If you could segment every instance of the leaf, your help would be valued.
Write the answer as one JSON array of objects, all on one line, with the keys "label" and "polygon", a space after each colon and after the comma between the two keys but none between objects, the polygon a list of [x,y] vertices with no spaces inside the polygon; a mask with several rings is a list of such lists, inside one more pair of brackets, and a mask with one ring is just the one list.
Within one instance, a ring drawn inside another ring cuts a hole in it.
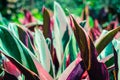
[{"label": "leaf", "polygon": [[0,67],[0,80],[2,80],[4,76],[5,73],[4,70],[3,71]]},{"label": "leaf", "polygon": [[15,76],[18,77],[22,74],[21,73],[13,63],[12,65],[12,62],[6,59],[4,60],[3,61],[3,67],[6,71]]},{"label": "leaf", "polygon": [[24,25],[29,23],[37,21],[35,19],[30,12],[31,11],[25,10],[23,10],[24,14],[24,16],[25,16],[23,21],[22,24],[24,24]]},{"label": "leaf", "polygon": [[[15,57],[13,58],[16,59],[16,60],[27,68],[31,70],[32,71],[33,71],[37,74],[39,74],[40,78],[40,79],[45,80],[45,79],[48,80],[53,80],[51,76],[45,71],[41,65],[36,59],[37,58],[33,55],[34,54],[30,52],[30,50],[25,47],[23,43],[19,40],[9,31],[5,28],[1,27],[0,28],[0,39],[1,37],[0,42],[0,49],[4,52],[11,57]],[[13,46],[14,43],[14,48]],[[4,33],[4,37],[3,35]]]},{"label": "leaf", "polygon": [[[69,17],[73,20],[74,26],[73,30],[75,35],[75,36],[79,47],[82,54],[81,55],[83,59],[84,63],[85,61],[86,67],[88,70],[90,67],[91,62],[90,59],[90,45],[89,47],[90,43],[90,42],[87,34],[83,28],[79,28],[81,27],[76,23],[78,22],[74,22],[76,21],[71,17]],[[87,35],[87,39],[86,37]]]},{"label": "leaf", "polygon": [[[112,42],[116,52],[115,55],[117,53],[117,59],[116,57],[114,58],[119,60],[116,60],[119,62],[116,63],[115,61],[116,68],[118,64],[118,69],[120,68],[119,59],[120,61],[120,41],[116,39],[115,38]],[[120,71],[118,70],[118,80],[120,79]],[[116,66],[116,64],[117,64],[117,65]]]},{"label": "leaf", "polygon": [[63,52],[65,52],[65,49],[69,40],[70,37],[68,27],[67,28],[63,36],[62,41],[63,48]]},{"label": "leaf", "polygon": [[51,23],[50,15],[49,10],[43,7],[44,11],[43,9],[43,33],[45,37],[46,38],[50,38],[52,41],[52,27],[54,27],[50,25]]},{"label": "leaf", "polygon": [[102,50],[106,47],[108,43],[112,41],[115,35],[120,31],[120,27],[116,27],[118,28],[111,30],[106,34],[102,36],[95,42],[95,46],[97,50],[98,54],[100,54]]},{"label": "leaf", "polygon": [[38,73],[35,66],[33,61],[30,55],[33,55],[33,53],[32,53],[23,45],[21,41],[16,38],[12,33],[5,28],[1,27],[0,28],[0,39],[1,37],[0,42],[0,47],[2,51],[3,51],[8,55],[15,58],[16,60],[25,66],[29,69],[33,71],[37,74],[38,74]]},{"label": "leaf", "polygon": [[84,73],[85,67],[83,66],[84,64],[81,58],[79,57],[77,57],[76,60],[73,61],[65,70],[60,76],[58,80],[76,80],[80,79],[83,73]]},{"label": "leaf", "polygon": [[95,80],[109,80],[109,77],[107,69],[104,63],[102,63],[98,62],[97,57],[97,52],[94,45],[92,41],[83,28],[79,26],[73,17],[70,17],[74,20],[73,21],[75,28],[73,30],[79,46],[81,52],[81,56],[83,60],[86,71],[87,69],[90,77],[90,80],[94,79]]},{"label": "leaf", "polygon": [[35,43],[34,41],[35,45],[35,47],[38,51],[37,58],[38,56],[38,59],[41,63],[44,69],[48,72],[50,71],[50,67],[52,67],[50,65],[52,64],[53,77],[55,75],[54,72],[53,64],[52,60],[49,49],[48,48],[46,41],[41,31],[37,28],[35,28],[35,35],[34,39]]},{"label": "leaf", "polygon": [[33,58],[34,62],[38,71],[40,78],[40,80],[52,80],[54,79],[50,76],[52,75],[49,75],[49,74],[42,66],[37,60],[35,60],[34,56]]},{"label": "leaf", "polygon": [[30,51],[34,53],[35,54],[34,48],[33,45],[33,37],[29,30],[28,30],[25,28],[14,23],[9,23],[8,28],[18,39],[22,41],[25,46],[30,49]]},{"label": "leaf", "polygon": [[69,24],[66,16],[63,9],[62,8],[59,3],[55,2],[54,3],[54,10],[55,14],[54,12],[55,18],[56,21],[57,19],[58,27],[59,29],[61,33],[60,32],[61,36],[62,38],[68,26],[68,28],[70,35],[72,32],[72,30]]},{"label": "leaf", "polygon": [[25,76],[27,80],[40,80],[38,76],[37,77],[37,73],[36,75],[33,71],[31,71],[26,68],[13,58],[0,51],[0,53],[1,53],[6,57],[19,69]]},{"label": "leaf", "polygon": [[50,12],[47,8],[43,7],[43,18],[44,16],[43,21],[43,34],[45,38],[46,40],[47,38],[47,42],[49,37],[50,41],[49,39],[50,43],[48,44],[50,52],[53,62],[55,66],[55,70],[57,71],[59,65],[58,61],[56,57],[55,49],[53,45],[53,30],[52,32],[53,28],[53,24],[54,24],[53,18],[54,17],[50,16]]},{"label": "leaf", "polygon": [[106,56],[105,57],[100,59],[99,62],[102,62],[106,64],[107,68],[112,67],[110,66],[114,65],[114,57],[113,53],[111,54],[110,54]]},{"label": "leaf", "polygon": [[[75,37],[73,33],[72,35],[71,33],[70,38],[67,44],[65,49],[64,56],[63,60],[64,60],[62,64],[62,67],[63,71],[66,69],[67,65],[68,65],[73,62],[76,58],[79,52],[79,50]],[[69,64],[66,64],[66,61],[69,60]]]},{"label": "leaf", "polygon": [[60,32],[60,28],[59,30],[60,26],[60,24],[59,26],[60,22],[58,22],[58,19],[56,10],[55,10],[56,9],[56,5],[54,5],[54,10],[56,11],[54,11],[54,15],[53,19],[54,17],[54,22],[53,35],[53,45],[55,49],[57,58],[60,65],[61,65],[62,61],[63,48],[62,43],[62,38]]},{"label": "leaf", "polygon": [[[102,61],[100,62],[104,62],[108,68],[109,67],[112,66],[114,63],[114,59],[113,50],[113,46],[112,42],[108,42],[110,43],[108,44],[107,45],[103,50],[98,56],[98,60],[99,59]],[[108,33],[108,31],[104,30],[103,30],[100,36],[100,37]]]},{"label": "leaf", "polygon": [[94,26],[94,21],[92,17],[90,15],[89,17],[89,22],[90,28],[93,28]]}]

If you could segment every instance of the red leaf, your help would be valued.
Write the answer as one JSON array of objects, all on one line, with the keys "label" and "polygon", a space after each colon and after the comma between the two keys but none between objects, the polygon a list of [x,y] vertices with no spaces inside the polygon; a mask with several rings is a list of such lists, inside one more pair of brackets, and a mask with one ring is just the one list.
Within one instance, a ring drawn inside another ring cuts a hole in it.
[{"label": "red leaf", "polygon": [[22,23],[25,24],[32,23],[30,22],[35,22],[36,21],[34,17],[32,15],[28,10],[24,10],[24,13],[25,17]]},{"label": "red leaf", "polygon": [[88,33],[93,41],[97,40],[99,37],[101,33],[101,32],[98,26],[99,26],[98,23],[98,21],[96,19],[94,22],[94,27],[90,29],[90,31]]},{"label": "red leaf", "polygon": [[6,61],[8,60],[3,60],[3,68],[8,72],[13,75],[17,77],[21,75],[21,73],[14,64],[9,61],[10,60]]}]

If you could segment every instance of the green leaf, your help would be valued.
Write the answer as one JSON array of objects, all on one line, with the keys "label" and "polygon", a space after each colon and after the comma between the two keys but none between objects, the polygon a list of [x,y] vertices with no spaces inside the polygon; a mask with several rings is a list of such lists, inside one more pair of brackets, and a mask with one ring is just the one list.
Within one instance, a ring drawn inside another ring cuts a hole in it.
[{"label": "green leaf", "polygon": [[60,22],[58,21],[58,17],[56,8],[56,4],[54,2],[54,15],[53,19],[54,17],[54,22],[53,35],[52,34],[53,38],[53,45],[56,51],[57,58],[60,65],[61,65],[62,61],[63,48],[62,43],[62,39],[60,31]]},{"label": "green leaf", "polygon": [[30,50],[26,48],[20,40],[19,41],[17,37],[16,39],[16,35],[15,37],[14,34],[6,29],[6,28],[0,26],[0,45],[1,43],[0,47],[2,50],[4,52],[8,55],[15,58],[15,59],[29,69],[33,71],[38,74],[38,73],[35,66],[33,61],[30,55],[34,54],[31,52],[30,51]]},{"label": "green leaf", "polygon": [[67,17],[64,12],[64,11],[60,5],[59,3],[55,2],[54,3],[54,13],[55,19],[58,25],[58,28],[60,32],[60,37],[62,38],[62,42],[63,50],[64,52],[65,50],[66,45],[69,40],[69,36],[72,34],[73,34],[71,27],[68,21]]},{"label": "green leaf", "polygon": [[79,48],[74,35],[73,33],[70,37],[70,38],[66,46],[64,54],[64,60],[62,64],[63,64],[62,67],[63,72],[66,68],[67,66],[66,60],[67,62],[67,56],[69,55],[70,56],[69,60],[70,58],[70,63],[69,64],[73,62],[76,58],[78,53],[79,53]]},{"label": "green leaf", "polygon": [[72,30],[70,26],[66,16],[63,9],[62,8],[59,3],[55,2],[54,3],[54,10],[55,14],[54,12],[55,18],[57,20],[58,26],[59,29],[61,33],[60,32],[61,36],[62,38],[68,26],[68,28],[70,35],[72,32]]},{"label": "green leaf", "polygon": [[14,57],[13,58],[24,66],[37,74],[39,74],[41,80],[46,80],[44,79],[49,80],[53,80],[52,78],[41,65],[37,60],[36,58],[31,51],[27,48],[25,46],[18,38],[17,39],[15,35],[14,37],[14,34],[5,28],[0,26],[0,50],[3,50],[1,51],[6,52],[4,53],[10,57]]},{"label": "green leaf", "polygon": [[[115,39],[112,41],[112,42],[115,49],[117,53],[118,63],[118,68],[119,70],[120,66],[120,62],[119,64],[120,56],[120,41]],[[120,79],[120,71],[118,70],[118,76],[118,80]]]},{"label": "green leaf", "polygon": [[26,47],[30,49],[31,52],[35,54],[35,51],[33,46],[32,41],[30,38],[31,35],[32,37],[32,35],[29,30],[25,28],[14,23],[9,23],[8,28],[14,35],[15,36],[20,40],[21,40]]},{"label": "green leaf", "polygon": [[107,46],[109,42],[111,42],[116,34],[120,31],[120,27],[117,27],[117,28],[110,31],[106,34],[102,36],[95,42],[95,46],[97,50],[98,54],[100,54],[103,49]]},{"label": "green leaf", "polygon": [[63,36],[62,41],[63,48],[63,52],[65,52],[65,49],[69,40],[70,37],[68,27],[67,28]]},{"label": "green leaf", "polygon": [[106,56],[105,57],[100,59],[99,61],[105,63],[107,67],[108,68],[113,65],[114,65],[114,57],[113,53],[111,54],[110,54]]},{"label": "green leaf", "polygon": [[[51,58],[50,52],[48,48],[46,41],[41,31],[39,30],[39,28],[35,28],[35,37],[34,37],[34,44],[35,44],[35,48],[38,50],[38,54],[37,54],[38,59],[41,63],[45,70],[48,72],[50,71],[50,69],[52,69],[53,72],[53,75],[52,76],[54,76],[55,74],[54,74],[55,72],[54,73],[53,62],[52,62],[52,58]],[[52,64],[52,66],[51,65]],[[51,68],[52,67],[52,68]]]},{"label": "green leaf", "polygon": [[[98,55],[98,59],[103,61],[106,65],[108,67],[112,66],[114,63],[113,49],[113,45],[111,41],[110,41],[100,54]],[[100,36],[100,37],[103,36],[109,32],[105,30],[103,30]],[[104,60],[105,60],[105,61],[104,62]]]}]

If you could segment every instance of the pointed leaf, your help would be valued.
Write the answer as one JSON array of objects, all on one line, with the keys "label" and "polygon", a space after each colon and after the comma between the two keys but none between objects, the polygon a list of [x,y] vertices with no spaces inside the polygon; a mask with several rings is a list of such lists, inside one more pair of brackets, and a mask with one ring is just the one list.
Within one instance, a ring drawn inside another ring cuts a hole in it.
[{"label": "pointed leaf", "polygon": [[33,53],[35,53],[34,48],[32,42],[33,44],[32,39],[33,37],[29,30],[28,30],[25,28],[14,23],[9,23],[8,28],[15,36],[23,42],[25,46],[29,48]]},{"label": "pointed leaf", "polygon": [[[49,49],[48,48],[47,44],[43,35],[41,31],[37,28],[35,28],[35,35],[34,42],[35,40],[34,44],[35,42],[35,46],[38,51],[38,52],[37,56],[42,65],[47,72],[51,71],[50,70],[51,65],[50,67],[51,61],[52,63],[52,71],[54,72],[53,63],[52,60]],[[54,74],[53,72],[53,77],[54,75]]]},{"label": "pointed leaf", "polygon": [[43,13],[43,33],[45,37],[45,38],[49,38],[52,39],[52,26],[50,25],[51,23],[50,14],[48,9],[44,8]]},{"label": "pointed leaf", "polygon": [[98,80],[109,80],[109,77],[107,69],[104,63],[102,63],[98,62],[97,57],[97,52],[94,45],[92,41],[83,28],[79,26],[73,17],[72,17],[75,28],[73,30],[79,46],[81,52],[81,56],[85,65],[84,64],[86,71],[87,69],[91,80],[93,79]]},{"label": "pointed leaf", "polygon": [[[23,43],[19,40],[9,31],[5,28],[1,27],[0,28],[0,39],[1,37],[0,42],[0,50],[1,50],[11,57],[15,57],[13,58],[16,59],[16,60],[27,68],[31,70],[32,72],[33,70],[36,74],[40,74],[39,75],[42,80],[53,80],[52,78],[41,65],[37,60],[35,56],[34,56],[32,52],[30,52],[30,50],[25,47]],[[14,43],[14,48],[13,46]],[[4,37],[3,35],[4,33]]]},{"label": "pointed leaf", "polygon": [[[90,57],[91,56],[90,51],[90,45],[89,47],[90,43],[89,38],[87,34],[83,28],[79,26],[75,20],[71,17],[69,17],[73,19],[74,26],[73,30],[77,41],[79,47],[82,54],[81,55],[83,59],[84,63],[85,62],[87,70],[88,69],[90,69],[90,68],[91,64],[90,66],[91,62]],[[86,37],[87,35],[87,39]]]},{"label": "pointed leaf", "polygon": [[38,76],[37,77],[37,73],[36,75],[33,71],[31,71],[26,68],[13,58],[11,57],[0,51],[0,54],[1,52],[4,56],[5,54],[5,57],[7,57],[19,70],[25,75],[26,79],[31,80],[40,80]]},{"label": "pointed leaf", "polygon": [[19,62],[25,66],[29,69],[35,72],[36,74],[37,72],[37,71],[32,59],[30,55],[33,55],[32,51],[31,53],[30,50],[26,48],[20,40],[17,39],[19,38],[15,38],[17,37],[13,35],[15,34],[13,34],[5,28],[1,27],[0,28],[0,47],[2,51],[3,51],[8,55],[13,57]]},{"label": "pointed leaf", "polygon": [[69,24],[68,25],[68,21],[63,9],[62,8],[59,3],[55,2],[54,1],[54,5],[55,19],[57,20],[59,29],[60,29],[61,34],[61,38],[63,36],[68,26],[69,33],[71,34],[72,30]]},{"label": "pointed leaf", "polygon": [[95,42],[95,46],[97,50],[97,51],[99,55],[101,51],[106,47],[108,43],[112,41],[115,35],[120,31],[120,27],[116,27],[118,28],[111,30],[106,34],[102,36]]},{"label": "pointed leaf", "polygon": [[[79,57],[77,58],[76,59],[76,60],[71,63],[60,76],[58,80],[76,80],[77,77],[79,80],[84,72],[85,68],[84,68],[82,59]],[[74,73],[75,72],[77,73]]]}]

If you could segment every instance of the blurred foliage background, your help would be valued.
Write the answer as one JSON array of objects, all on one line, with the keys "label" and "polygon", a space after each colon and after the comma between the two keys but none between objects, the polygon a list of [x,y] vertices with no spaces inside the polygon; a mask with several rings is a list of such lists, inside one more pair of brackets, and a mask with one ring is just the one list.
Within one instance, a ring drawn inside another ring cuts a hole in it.
[{"label": "blurred foliage background", "polygon": [[[13,20],[19,17],[23,17],[24,14],[20,11],[23,9],[26,9],[32,12],[33,15],[37,18],[42,20],[42,7],[44,6],[50,9],[51,10],[53,10],[53,2],[56,1],[59,3],[60,3],[66,14],[67,16],[69,12],[70,13],[74,14],[78,16],[80,16],[83,10],[86,5],[89,5],[90,15],[93,19],[96,18],[100,18],[102,21],[103,19],[101,19],[104,16],[104,17],[106,20],[110,20],[111,18],[111,16],[115,16],[119,17],[120,15],[120,0],[0,0],[0,12],[1,12],[3,17],[7,18],[9,20]],[[107,14],[108,13],[110,14]]]}]

